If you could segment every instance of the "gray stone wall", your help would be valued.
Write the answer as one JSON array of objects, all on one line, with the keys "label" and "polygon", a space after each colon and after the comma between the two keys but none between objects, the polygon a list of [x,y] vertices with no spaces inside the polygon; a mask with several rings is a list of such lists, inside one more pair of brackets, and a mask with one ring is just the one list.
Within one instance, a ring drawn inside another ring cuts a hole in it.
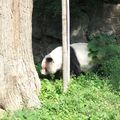
[{"label": "gray stone wall", "polygon": [[[91,3],[86,0],[83,0],[79,2],[79,0],[78,1],[77,12],[73,11],[74,9],[71,10],[71,43],[78,42],[87,42],[87,36],[91,34],[94,34],[98,32],[104,32],[111,35],[112,34],[114,34],[118,36],[119,39],[120,37],[120,3],[111,3],[106,0],[107,1],[98,0],[98,3],[92,2]],[[55,16],[42,14],[38,14],[38,12],[34,11],[33,14],[33,50],[35,61],[35,63],[40,63],[43,57],[43,56],[50,52],[53,49],[58,46],[62,44],[62,35],[61,14]],[[35,0],[36,3],[37,0]],[[93,0],[89,0],[91,1]]]}]

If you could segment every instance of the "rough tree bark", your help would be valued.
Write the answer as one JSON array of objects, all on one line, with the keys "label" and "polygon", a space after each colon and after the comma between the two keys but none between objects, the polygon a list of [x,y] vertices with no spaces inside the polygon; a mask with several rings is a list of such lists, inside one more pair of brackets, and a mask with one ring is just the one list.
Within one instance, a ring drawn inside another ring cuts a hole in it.
[{"label": "rough tree bark", "polygon": [[0,0],[0,109],[9,110],[16,110],[25,107],[38,107],[40,106],[40,102],[38,98],[38,96],[40,89],[40,81],[34,65],[32,51],[32,41],[31,37],[32,33],[31,25],[32,15],[32,0]]}]

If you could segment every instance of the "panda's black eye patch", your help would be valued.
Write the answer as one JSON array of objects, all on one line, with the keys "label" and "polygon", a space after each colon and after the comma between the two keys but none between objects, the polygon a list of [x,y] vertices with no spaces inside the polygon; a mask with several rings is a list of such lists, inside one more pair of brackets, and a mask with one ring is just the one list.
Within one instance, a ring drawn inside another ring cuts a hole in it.
[{"label": "panda's black eye patch", "polygon": [[47,58],[46,59],[47,62],[52,62],[54,60],[50,57],[49,57]]}]

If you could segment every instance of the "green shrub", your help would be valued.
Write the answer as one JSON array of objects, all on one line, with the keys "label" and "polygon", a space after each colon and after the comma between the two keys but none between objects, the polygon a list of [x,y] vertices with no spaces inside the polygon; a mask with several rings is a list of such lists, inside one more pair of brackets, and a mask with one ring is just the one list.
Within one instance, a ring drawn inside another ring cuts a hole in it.
[{"label": "green shrub", "polygon": [[90,55],[93,57],[94,61],[94,62],[99,63],[105,63],[103,62],[112,58],[110,57],[119,56],[120,56],[120,45],[118,45],[116,41],[117,41],[116,37],[115,36],[111,36],[103,33],[98,33],[100,34],[97,34],[93,36],[93,35],[89,37],[90,41],[88,45],[89,51],[90,51]]},{"label": "green shrub", "polygon": [[102,75],[108,77],[108,79],[109,79],[111,84],[112,84],[114,89],[119,90],[120,90],[120,57],[113,57],[109,60],[104,62],[101,67],[100,70],[101,72],[102,70],[101,74],[102,72]]},{"label": "green shrub", "polygon": [[112,85],[115,89],[120,90],[119,86],[120,84],[120,45],[116,42],[117,40],[115,36],[113,36],[107,35],[103,33],[99,33],[94,36],[90,36],[90,41],[88,45],[90,51],[90,55],[93,57],[94,61],[94,63],[99,64],[100,64],[100,66],[98,70],[96,71],[100,74],[98,75],[101,75],[108,78],[112,84]]},{"label": "green shrub", "polygon": [[36,64],[35,66],[38,74],[39,76],[40,78],[41,76],[41,65],[40,64]]}]

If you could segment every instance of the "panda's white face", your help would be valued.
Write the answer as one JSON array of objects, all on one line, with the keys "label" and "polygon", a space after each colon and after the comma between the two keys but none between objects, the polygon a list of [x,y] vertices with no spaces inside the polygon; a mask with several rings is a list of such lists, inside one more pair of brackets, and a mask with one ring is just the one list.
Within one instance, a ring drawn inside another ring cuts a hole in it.
[{"label": "panda's white face", "polygon": [[62,47],[58,47],[54,49],[50,54],[46,55],[42,62],[41,67],[42,67],[41,74],[45,75],[49,74],[53,74],[57,72],[57,71],[62,69]]},{"label": "panda's white face", "polygon": [[44,75],[50,74],[54,74],[56,71],[55,64],[52,58],[50,57],[45,57],[44,61],[42,63],[42,68],[41,73]]}]

